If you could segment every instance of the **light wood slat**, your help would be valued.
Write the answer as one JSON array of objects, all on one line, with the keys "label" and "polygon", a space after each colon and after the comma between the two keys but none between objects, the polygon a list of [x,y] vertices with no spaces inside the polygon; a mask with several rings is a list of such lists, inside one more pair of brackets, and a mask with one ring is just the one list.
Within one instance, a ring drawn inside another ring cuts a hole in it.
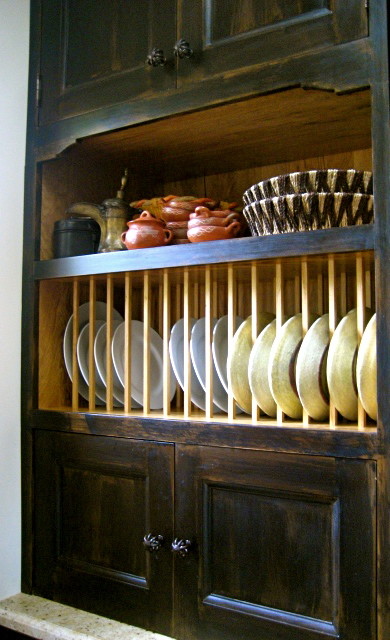
[{"label": "light wood slat", "polygon": [[113,373],[111,361],[111,348],[113,332],[113,310],[114,288],[114,283],[112,274],[107,274],[106,287],[106,301],[107,305],[106,316],[106,388],[106,407],[108,411],[113,411]]},{"label": "light wood slat", "polygon": [[[160,336],[163,336],[164,328],[164,324],[163,320],[164,314],[164,285],[162,281],[158,286],[158,315],[157,320],[158,332]],[[162,278],[164,281],[164,274],[166,270],[164,268]]]},{"label": "light wood slat", "polygon": [[[175,289],[174,309],[175,317],[175,321],[179,320],[182,316],[182,309],[181,305],[182,295],[182,287],[180,284],[176,284]],[[182,409],[183,403],[183,392],[181,387],[178,383],[176,386],[176,401],[175,403],[176,409]],[[184,345],[184,351],[187,350]],[[185,345],[187,343],[182,343]]]},{"label": "light wood slat", "polygon": [[132,276],[130,272],[125,272],[125,293],[124,312],[125,330],[124,347],[125,351],[124,356],[124,380],[125,384],[124,393],[124,411],[129,414],[131,410],[131,331],[132,309]]},{"label": "light wood slat", "polygon": [[294,279],[294,314],[297,314],[301,312],[301,287],[300,276],[296,275]]},{"label": "light wood slat", "polygon": [[[284,320],[284,294],[283,269],[281,261],[277,261],[275,265],[275,297],[276,305],[275,303],[276,317],[276,337],[283,324]],[[282,410],[278,404],[277,406],[277,419],[278,423],[282,423],[284,419],[284,414]]]},{"label": "light wood slat", "polygon": [[[357,346],[359,347],[365,327],[365,313],[366,303],[365,280],[364,266],[362,254],[356,256],[356,297],[357,319]],[[362,430],[366,427],[367,417],[360,399],[358,396],[358,429]]]},{"label": "light wood slat", "polygon": [[211,348],[212,332],[212,289],[213,291],[211,271],[210,267],[206,267],[205,272],[205,369],[206,391],[206,418],[210,420],[213,416],[213,365]]},{"label": "light wood slat", "polygon": [[79,380],[79,370],[77,358],[77,344],[79,333],[79,316],[80,294],[79,278],[75,278],[73,282],[73,298],[72,302],[73,308],[73,320],[72,343],[72,411],[79,411],[79,396],[78,392]]},{"label": "light wood slat", "polygon": [[[309,315],[310,311],[309,306],[309,275],[308,264],[307,259],[303,258],[301,262],[301,282],[302,322],[302,337],[304,338],[310,326],[309,321]],[[302,419],[302,423],[304,427],[308,427],[310,422],[309,416],[305,408],[303,407]]]},{"label": "light wood slat", "polygon": [[184,269],[183,292],[183,296],[184,340],[183,339],[184,347],[184,417],[188,419],[191,415],[191,369],[190,346],[190,286],[190,278],[189,269]]},{"label": "light wood slat", "polygon": [[373,303],[372,288],[371,284],[372,280],[372,275],[370,269],[366,269],[365,272],[365,288],[366,306],[371,309],[373,309]]},{"label": "light wood slat", "polygon": [[[329,327],[329,337],[332,338],[337,325],[338,316],[337,313],[336,286],[336,274],[335,261],[333,256],[328,257],[328,281]],[[335,428],[338,421],[338,413],[330,397],[329,404],[329,424],[330,428]]]},{"label": "light wood slat", "polygon": [[[258,266],[256,262],[252,260],[251,267],[251,305],[252,327],[252,345],[255,341],[259,332],[259,325],[258,321],[259,313],[259,293],[258,270]],[[252,408],[251,412],[252,416],[252,420],[255,424],[259,419],[260,411],[254,396],[252,394]]]},{"label": "light wood slat", "polygon": [[150,381],[150,340],[151,308],[151,290],[150,275],[147,271],[144,273],[143,284],[143,363],[143,415],[150,415],[150,394],[151,390]]},{"label": "light wood slat", "polygon": [[162,295],[163,302],[162,311],[162,326],[163,348],[163,374],[164,378],[163,383],[163,413],[164,417],[168,417],[171,413],[170,400],[171,369],[169,351],[170,327],[170,317],[171,313],[170,302],[170,292],[169,271],[166,269],[163,270],[163,282],[160,288]]},{"label": "light wood slat", "polygon": [[339,289],[340,293],[340,297],[339,314],[341,320],[346,314],[348,309],[347,308],[347,275],[345,270],[341,270],[340,275],[340,285]]},{"label": "light wood slat", "polygon": [[[235,329],[234,320],[236,313],[236,306],[237,302],[236,297],[236,292],[235,271],[232,264],[229,264],[227,268],[227,276],[228,286],[227,290],[228,304],[227,308],[228,316],[228,362],[230,357],[233,338]],[[228,399],[228,419],[233,421],[236,416],[236,405],[230,385],[230,380],[229,378]]]},{"label": "light wood slat", "polygon": [[89,386],[88,397],[89,395],[89,410],[95,410],[96,390],[96,378],[95,371],[94,348],[94,340],[96,333],[96,283],[95,279],[92,275],[89,279],[89,328],[88,343],[89,347],[88,352]]}]

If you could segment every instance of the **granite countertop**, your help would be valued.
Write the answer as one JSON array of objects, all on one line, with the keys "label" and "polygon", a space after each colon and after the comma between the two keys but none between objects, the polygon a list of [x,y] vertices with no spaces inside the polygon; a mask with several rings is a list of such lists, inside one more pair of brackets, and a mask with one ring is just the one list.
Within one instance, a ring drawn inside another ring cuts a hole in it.
[{"label": "granite countertop", "polygon": [[172,640],[166,636],[148,631],[80,610],[39,597],[25,594],[19,594],[0,601],[0,625],[39,640]]}]

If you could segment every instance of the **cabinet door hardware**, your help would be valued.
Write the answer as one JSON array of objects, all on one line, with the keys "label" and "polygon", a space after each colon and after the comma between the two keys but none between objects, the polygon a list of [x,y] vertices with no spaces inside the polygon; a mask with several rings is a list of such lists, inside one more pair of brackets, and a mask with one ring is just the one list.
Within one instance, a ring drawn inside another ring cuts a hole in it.
[{"label": "cabinet door hardware", "polygon": [[177,41],[174,47],[174,55],[180,59],[189,58],[193,55],[193,51],[190,46],[190,45],[185,39],[181,38],[181,39]]},{"label": "cabinet door hardware", "polygon": [[143,544],[145,548],[149,553],[153,553],[159,551],[163,545],[164,541],[164,539],[162,535],[153,536],[153,535],[154,534],[150,533],[146,535],[145,535],[143,540]]},{"label": "cabinet door hardware", "polygon": [[184,558],[188,555],[190,547],[194,546],[193,545],[191,541],[187,539],[183,539],[175,538],[172,543],[171,548],[172,551],[177,557]]},{"label": "cabinet door hardware", "polygon": [[167,62],[162,49],[157,48],[153,48],[149,55],[148,54],[146,62],[151,66],[156,67],[160,66],[164,66]]}]

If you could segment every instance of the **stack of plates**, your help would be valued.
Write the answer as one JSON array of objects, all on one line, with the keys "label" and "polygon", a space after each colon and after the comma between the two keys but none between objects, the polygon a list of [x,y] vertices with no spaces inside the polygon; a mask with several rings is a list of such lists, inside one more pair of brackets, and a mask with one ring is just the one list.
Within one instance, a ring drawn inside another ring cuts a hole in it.
[{"label": "stack of plates", "polygon": [[243,211],[253,236],[298,231],[372,223],[374,214],[372,188],[373,188],[372,173],[367,171],[330,169],[299,172],[274,177],[255,184],[244,192],[243,197],[246,206]]},{"label": "stack of plates", "polygon": [[[212,368],[213,409],[215,413],[228,411],[228,387],[227,366],[228,344],[228,315],[213,320],[213,332],[211,346]],[[206,403],[206,371],[205,360],[206,340],[205,329],[206,321],[203,317],[197,320],[190,318],[190,325],[191,331],[189,347],[191,360],[191,382],[190,389],[191,401],[199,408],[205,411]],[[185,346],[184,341],[184,319],[179,319],[172,328],[169,349],[171,362],[177,379],[182,389],[185,390],[184,361]],[[241,324],[242,318],[236,316],[235,321],[235,329]]]},{"label": "stack of plates", "polygon": [[[95,402],[97,406],[106,405],[106,384],[107,380],[106,357],[106,341],[107,337],[106,326],[106,304],[102,302],[96,302],[96,309],[95,322],[96,332],[93,346],[95,366],[95,389],[96,397]],[[113,365],[113,404],[117,407],[123,406],[124,402],[125,325],[122,317],[114,308],[113,313],[114,322],[111,349]],[[135,320],[131,320],[131,391],[132,407],[139,408],[143,405],[143,348],[144,326],[142,322]],[[150,328],[150,409],[159,409],[163,408],[163,341],[154,329]],[[89,369],[89,302],[79,306],[79,334],[77,344],[77,359],[80,373],[79,380],[79,394],[88,401]],[[63,342],[63,351],[66,369],[72,381],[72,348],[73,314],[66,325]],[[172,372],[170,383],[170,401],[174,397],[176,386],[176,381]]]},{"label": "stack of plates", "polygon": [[251,413],[252,396],[265,415],[276,418],[277,406],[289,417],[296,420],[301,419],[304,408],[313,420],[322,421],[329,419],[329,400],[346,420],[356,421],[358,414],[358,396],[368,415],[375,420],[377,415],[376,384],[376,324],[375,313],[371,318],[371,311],[366,309],[365,320],[367,325],[358,349],[357,311],[353,308],[339,323],[330,341],[329,336],[329,314],[319,317],[311,316],[309,329],[303,338],[302,315],[297,314],[287,320],[276,335],[276,320],[267,321],[263,317],[264,325],[253,345],[251,338],[251,317],[246,319],[233,338],[232,351],[228,361],[228,373],[234,398],[246,412]]}]

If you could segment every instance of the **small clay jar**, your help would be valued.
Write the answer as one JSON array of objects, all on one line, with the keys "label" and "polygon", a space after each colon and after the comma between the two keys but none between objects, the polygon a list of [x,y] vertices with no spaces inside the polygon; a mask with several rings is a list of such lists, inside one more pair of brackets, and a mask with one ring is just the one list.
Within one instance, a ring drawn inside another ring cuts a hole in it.
[{"label": "small clay jar", "polygon": [[190,213],[188,210],[180,208],[173,208],[168,205],[162,208],[161,217],[167,222],[179,222],[188,221],[190,217]]},{"label": "small clay jar", "polygon": [[128,230],[122,233],[121,238],[127,249],[133,249],[146,248],[166,245],[172,240],[172,231],[166,229],[165,221],[156,218],[147,211],[143,211],[137,219],[127,222]]},{"label": "small clay jar", "polygon": [[240,224],[237,220],[233,220],[227,227],[222,226],[204,225],[199,225],[188,229],[187,234],[187,238],[192,242],[199,242],[234,238],[239,233],[241,228]]},{"label": "small clay jar", "polygon": [[188,228],[193,228],[197,226],[217,226],[226,227],[234,220],[239,220],[239,213],[230,212],[230,214],[224,217],[217,217],[213,216],[207,217],[200,217],[200,216],[193,218],[188,221]]}]

